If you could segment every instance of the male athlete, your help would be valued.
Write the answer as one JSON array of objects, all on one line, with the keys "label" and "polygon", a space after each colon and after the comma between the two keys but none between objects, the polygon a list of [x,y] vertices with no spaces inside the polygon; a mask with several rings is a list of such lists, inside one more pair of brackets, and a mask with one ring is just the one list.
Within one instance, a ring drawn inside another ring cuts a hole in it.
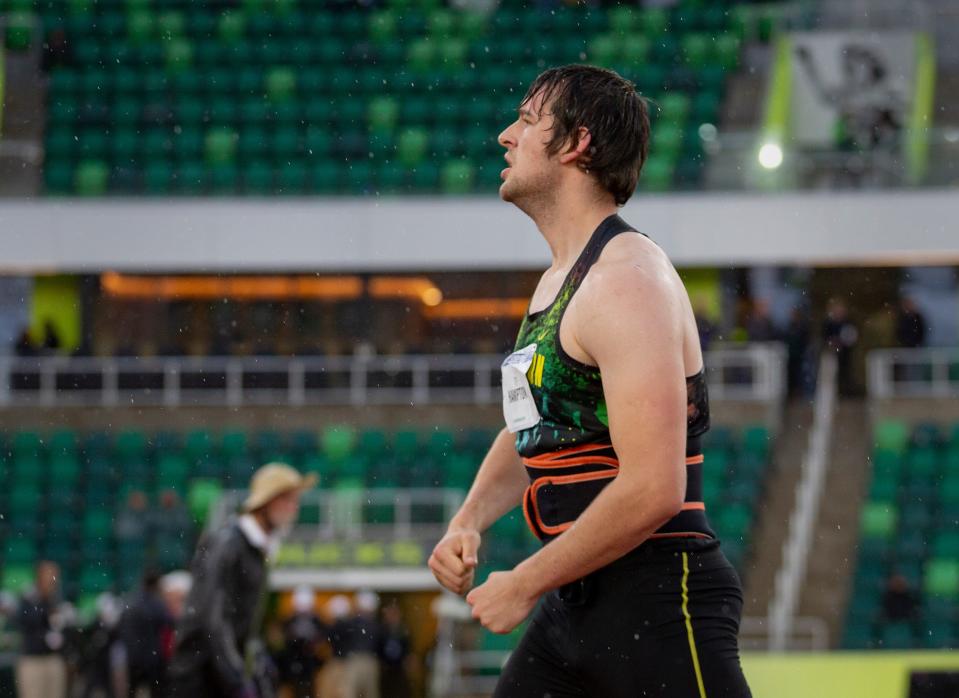
[{"label": "male athlete", "polygon": [[[709,428],[709,416],[703,364],[693,313],[682,282],[662,249],[619,217],[616,210],[631,197],[647,152],[649,125],[645,103],[632,84],[613,72],[589,66],[573,65],[547,70],[534,81],[520,105],[518,119],[498,136],[507,153],[499,195],[532,218],[550,246],[553,261],[536,288],[512,354],[502,364],[505,428],[495,440],[462,507],[431,555],[429,566],[443,587],[466,596],[475,618],[494,633],[509,633],[537,607],[526,632],[505,666],[494,696],[498,698],[611,698],[649,696],[680,698],[744,698],[751,695],[740,666],[737,637],[743,600],[740,581],[708,523],[701,493],[701,434]],[[472,589],[481,533],[521,502],[530,528],[546,544],[512,570],[492,573],[484,584]]]}]

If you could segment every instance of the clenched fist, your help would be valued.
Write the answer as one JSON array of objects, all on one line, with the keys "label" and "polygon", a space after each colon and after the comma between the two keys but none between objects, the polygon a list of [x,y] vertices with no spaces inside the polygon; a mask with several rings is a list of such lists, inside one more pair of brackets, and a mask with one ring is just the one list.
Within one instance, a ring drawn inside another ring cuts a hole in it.
[{"label": "clenched fist", "polygon": [[476,567],[478,563],[478,551],[481,540],[480,532],[470,528],[451,528],[435,547],[428,561],[429,568],[442,586],[456,594],[463,595],[472,588]]}]

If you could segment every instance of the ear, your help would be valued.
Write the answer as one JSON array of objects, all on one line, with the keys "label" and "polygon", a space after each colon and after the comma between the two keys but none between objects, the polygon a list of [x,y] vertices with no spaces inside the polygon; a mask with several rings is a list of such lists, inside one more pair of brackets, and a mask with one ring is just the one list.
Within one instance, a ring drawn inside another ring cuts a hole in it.
[{"label": "ear", "polygon": [[560,154],[559,159],[561,163],[566,164],[571,163],[577,160],[581,160],[588,163],[589,155],[588,155],[591,142],[591,135],[589,131],[586,127],[579,127],[577,130],[578,139],[576,145],[564,153]]}]

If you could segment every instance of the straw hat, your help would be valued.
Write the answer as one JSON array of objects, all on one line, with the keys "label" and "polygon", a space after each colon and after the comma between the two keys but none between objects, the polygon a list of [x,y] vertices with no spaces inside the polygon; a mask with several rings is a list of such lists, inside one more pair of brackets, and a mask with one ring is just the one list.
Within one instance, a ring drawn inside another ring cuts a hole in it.
[{"label": "straw hat", "polygon": [[304,476],[291,466],[281,463],[269,463],[258,469],[253,476],[250,486],[250,493],[243,505],[243,510],[248,513],[265,505],[278,496],[282,495],[294,490],[309,490],[317,484],[318,478],[315,473],[310,473]]}]

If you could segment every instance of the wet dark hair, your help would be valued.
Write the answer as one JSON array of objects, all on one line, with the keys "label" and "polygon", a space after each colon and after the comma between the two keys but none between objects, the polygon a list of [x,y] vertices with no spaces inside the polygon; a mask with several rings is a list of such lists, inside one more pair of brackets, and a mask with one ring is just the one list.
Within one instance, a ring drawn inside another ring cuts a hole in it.
[{"label": "wet dark hair", "polygon": [[520,104],[525,104],[537,95],[542,94],[542,104],[553,116],[552,136],[546,147],[548,155],[555,155],[565,148],[574,148],[578,142],[578,128],[585,127],[591,135],[591,142],[586,157],[580,161],[580,167],[596,177],[601,187],[613,195],[617,205],[624,205],[633,193],[648,152],[650,129],[647,105],[633,83],[610,70],[588,65],[574,64],[547,69],[533,81]]}]

